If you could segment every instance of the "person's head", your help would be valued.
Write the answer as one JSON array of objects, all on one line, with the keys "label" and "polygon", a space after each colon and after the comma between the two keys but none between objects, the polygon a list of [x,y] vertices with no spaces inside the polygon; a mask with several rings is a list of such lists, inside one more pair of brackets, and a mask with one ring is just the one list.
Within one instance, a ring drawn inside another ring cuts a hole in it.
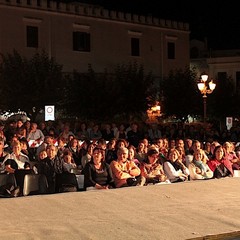
[{"label": "person's head", "polygon": [[116,147],[117,149],[123,147],[127,147],[127,143],[125,139],[118,139],[116,143]]},{"label": "person's head", "polygon": [[23,126],[23,122],[20,118],[17,122],[17,127],[20,128]]},{"label": "person's head", "polygon": [[147,152],[147,162],[151,164],[153,164],[157,162],[159,158],[159,152],[154,148],[150,148]]},{"label": "person's head", "polygon": [[207,162],[206,161],[206,157],[205,156],[207,155],[205,155],[203,150],[201,149],[197,149],[193,154],[193,158],[197,161]]},{"label": "person's head", "polygon": [[200,141],[196,140],[194,140],[192,146],[193,151],[195,152],[196,150],[201,149],[201,145]]},{"label": "person's head", "polygon": [[136,148],[132,145],[131,144],[128,148],[128,159],[131,160],[135,159],[136,152]]},{"label": "person's head", "polygon": [[224,150],[222,146],[220,145],[219,145],[215,147],[213,155],[213,159],[217,159],[215,160],[221,161],[224,157]]},{"label": "person's head", "polygon": [[69,150],[67,150],[63,152],[63,159],[65,163],[69,163],[68,164],[73,162],[72,152]]},{"label": "person's head", "polygon": [[116,138],[111,138],[108,143],[107,145],[107,149],[115,149],[116,143],[117,142]]},{"label": "person's head", "polygon": [[180,147],[184,148],[184,143],[183,139],[178,139],[177,142],[176,147]]},{"label": "person's head", "polygon": [[39,155],[39,160],[43,160],[47,157],[47,153],[46,150],[42,150],[41,152],[40,150],[38,157]]},{"label": "person's head", "polygon": [[122,162],[126,162],[128,157],[128,149],[126,147],[122,147],[117,150],[117,155],[118,159],[117,160]]},{"label": "person's head", "polygon": [[105,139],[102,138],[98,140],[98,142],[97,147],[98,147],[104,150],[107,148],[107,144]]},{"label": "person's head", "polygon": [[70,142],[70,147],[77,148],[79,144],[79,142],[77,138],[73,137]]},{"label": "person's head", "polygon": [[91,155],[93,154],[93,149],[97,146],[93,143],[89,143],[91,144],[88,144],[87,148],[87,152],[90,156]]},{"label": "person's head", "polygon": [[27,140],[23,138],[24,139],[20,139],[21,149],[23,150],[27,150],[28,148],[28,141]]},{"label": "person's head", "polygon": [[12,148],[13,152],[15,155],[19,155],[21,151],[21,145],[20,141],[16,140],[18,141],[13,141],[12,144]]},{"label": "person's head", "polygon": [[232,146],[230,142],[224,142],[223,147],[226,152],[226,153],[230,153],[232,150]]},{"label": "person's head", "polygon": [[158,145],[159,149],[162,149],[164,145],[163,139],[161,138],[156,138],[155,141],[156,145]]},{"label": "person's head", "polygon": [[32,124],[31,122],[31,130],[35,131],[36,130],[38,126],[37,123],[33,122]]},{"label": "person's head", "polygon": [[98,164],[103,161],[104,161],[104,157],[103,150],[101,148],[95,147],[93,150],[92,159],[94,164]]},{"label": "person's head", "polygon": [[49,159],[54,159],[55,158],[57,154],[57,150],[56,146],[52,145],[48,145],[46,149],[47,155]]},{"label": "person's head", "polygon": [[173,162],[176,162],[174,161],[178,160],[179,156],[179,154],[177,150],[173,148],[174,149],[170,149],[168,153],[168,159]]}]

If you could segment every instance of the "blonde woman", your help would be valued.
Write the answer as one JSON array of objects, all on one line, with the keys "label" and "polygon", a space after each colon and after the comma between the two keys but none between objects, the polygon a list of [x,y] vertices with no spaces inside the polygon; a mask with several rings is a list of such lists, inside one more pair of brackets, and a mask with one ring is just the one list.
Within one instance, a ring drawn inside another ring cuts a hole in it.
[{"label": "blonde woman", "polygon": [[193,155],[193,158],[192,162],[189,163],[188,167],[190,174],[190,180],[210,179],[213,177],[213,173],[212,171],[207,164],[207,159],[203,149],[199,149],[195,151]]},{"label": "blonde woman", "polygon": [[188,177],[190,173],[189,170],[180,159],[179,152],[175,149],[170,149],[168,153],[168,155],[167,159],[164,163],[163,165],[164,167],[164,171],[168,178],[172,183],[175,182],[182,182],[188,180]]}]

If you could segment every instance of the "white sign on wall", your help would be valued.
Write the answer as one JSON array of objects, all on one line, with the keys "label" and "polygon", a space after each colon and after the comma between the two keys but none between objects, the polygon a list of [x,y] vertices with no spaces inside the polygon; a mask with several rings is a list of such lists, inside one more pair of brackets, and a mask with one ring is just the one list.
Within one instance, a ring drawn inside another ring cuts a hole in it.
[{"label": "white sign on wall", "polygon": [[55,119],[55,107],[53,106],[45,106],[45,121],[52,120],[54,121]]},{"label": "white sign on wall", "polygon": [[230,130],[233,124],[233,118],[231,117],[226,117],[226,122],[227,130]]}]

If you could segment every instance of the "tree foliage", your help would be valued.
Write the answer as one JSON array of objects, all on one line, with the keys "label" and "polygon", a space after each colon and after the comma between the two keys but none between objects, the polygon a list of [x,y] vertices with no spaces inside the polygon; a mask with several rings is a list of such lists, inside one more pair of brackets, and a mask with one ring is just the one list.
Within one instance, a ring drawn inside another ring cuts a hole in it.
[{"label": "tree foliage", "polygon": [[2,60],[0,67],[0,83],[1,100],[0,105],[2,109],[10,109],[13,111],[20,109],[30,113],[34,107],[38,109],[44,108],[44,105],[51,104],[57,104],[61,96],[59,89],[62,89],[62,66],[56,63],[56,62],[53,58],[49,58],[47,53],[43,51],[42,53],[37,53],[30,59],[21,56],[18,52],[14,50],[13,53],[9,54],[1,55]]},{"label": "tree foliage", "polygon": [[200,94],[197,88],[196,75],[195,71],[188,68],[184,70],[180,69],[179,70],[171,71],[167,77],[164,80],[161,86],[163,97],[163,103],[164,113],[168,116],[174,115],[178,118],[182,119],[187,117],[186,116],[190,114],[192,115],[199,114],[202,109],[201,98]]},{"label": "tree foliage", "polygon": [[149,72],[148,76],[144,74],[143,66],[139,66],[136,64],[131,64],[127,65],[118,65],[113,73],[109,73],[106,69],[103,74],[96,74],[90,65],[87,73],[80,73],[74,70],[72,80],[68,86],[67,89],[68,100],[65,105],[67,110],[81,118],[105,120],[117,118],[117,116],[128,119],[133,115],[137,115],[141,114],[147,110],[148,106],[153,100],[156,95],[156,90],[153,86],[153,78]]}]

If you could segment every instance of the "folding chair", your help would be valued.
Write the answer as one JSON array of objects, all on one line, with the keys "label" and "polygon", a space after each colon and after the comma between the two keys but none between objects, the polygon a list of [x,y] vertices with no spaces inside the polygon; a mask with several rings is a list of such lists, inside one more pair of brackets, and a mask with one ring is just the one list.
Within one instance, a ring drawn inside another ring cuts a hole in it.
[{"label": "folding chair", "polygon": [[23,196],[33,195],[40,194],[44,194],[48,193],[48,184],[46,176],[42,174],[26,174],[24,178],[23,192]]},{"label": "folding chair", "polygon": [[11,184],[15,187],[17,186],[16,182],[16,178],[15,178],[14,174],[2,173],[0,175],[0,186],[6,185],[7,184]]}]

